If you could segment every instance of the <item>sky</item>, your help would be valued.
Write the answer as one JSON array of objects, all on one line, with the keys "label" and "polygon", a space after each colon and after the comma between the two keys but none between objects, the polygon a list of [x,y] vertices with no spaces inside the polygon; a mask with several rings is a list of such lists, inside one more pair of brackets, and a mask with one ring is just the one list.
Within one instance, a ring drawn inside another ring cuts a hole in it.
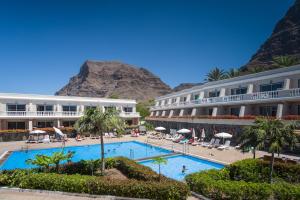
[{"label": "sky", "polygon": [[97,0],[42,0],[18,0],[0,0],[0,92],[53,94],[67,83],[71,77],[77,74],[81,66],[86,60],[119,61],[139,67],[146,68],[159,77],[166,83],[172,87],[184,82],[201,82],[212,68],[219,67],[226,69],[244,65],[270,35],[275,25],[284,15],[295,0]]}]

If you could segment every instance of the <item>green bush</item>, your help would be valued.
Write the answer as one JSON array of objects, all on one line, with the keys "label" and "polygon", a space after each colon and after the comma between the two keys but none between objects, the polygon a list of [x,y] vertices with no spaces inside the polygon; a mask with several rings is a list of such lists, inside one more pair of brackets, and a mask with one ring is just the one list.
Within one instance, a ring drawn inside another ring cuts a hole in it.
[{"label": "green bush", "polygon": [[190,189],[212,199],[253,199],[255,200],[266,199],[293,200],[300,199],[299,170],[299,166],[281,163],[276,163],[274,167],[275,174],[275,178],[281,180],[272,184],[267,183],[268,172],[269,168],[269,162],[262,161],[260,160],[248,159],[234,163],[221,170],[212,170],[204,171],[188,175],[186,178],[186,182],[190,187]]}]

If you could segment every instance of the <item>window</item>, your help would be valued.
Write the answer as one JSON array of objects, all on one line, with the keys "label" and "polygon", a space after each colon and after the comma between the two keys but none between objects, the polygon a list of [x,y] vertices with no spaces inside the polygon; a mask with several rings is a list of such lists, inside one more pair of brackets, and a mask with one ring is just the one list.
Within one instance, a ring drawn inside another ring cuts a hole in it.
[{"label": "window", "polygon": [[105,111],[115,111],[116,109],[116,107],[112,106],[106,106],[105,109]]},{"label": "window", "polygon": [[37,107],[37,111],[42,111],[40,112],[47,111],[53,111],[53,105],[38,105]]},{"label": "window", "polygon": [[194,95],[194,100],[198,100],[200,96],[198,95]]},{"label": "window", "polygon": [[7,104],[7,111],[26,111],[26,105],[24,104]]},{"label": "window", "polygon": [[277,110],[277,106],[263,106],[265,107],[260,107],[259,109],[260,115],[265,116],[276,116]]},{"label": "window", "polygon": [[53,127],[53,125],[54,123],[50,121],[40,121],[38,122],[37,123],[37,127],[40,128],[48,128]]},{"label": "window", "polygon": [[188,97],[181,97],[180,100],[180,102],[186,102],[187,98]]},{"label": "window", "polygon": [[233,95],[246,94],[247,92],[247,88],[246,87],[242,87],[240,88],[235,88],[231,89],[231,95]]},{"label": "window", "polygon": [[92,109],[96,109],[98,107],[96,106],[85,106],[85,110]]},{"label": "window", "polygon": [[216,91],[209,92],[209,97],[218,97],[220,95],[220,91],[216,90]]},{"label": "window", "polygon": [[209,108],[208,111],[208,115],[212,115],[213,111],[213,108]]},{"label": "window", "polygon": [[8,121],[7,126],[9,130],[16,129],[26,129],[25,122],[9,122]]},{"label": "window", "polygon": [[298,79],[298,88],[300,88],[300,79]]},{"label": "window", "polygon": [[277,82],[279,83],[275,83],[260,85],[260,92],[272,91],[281,90],[283,87],[283,82]]},{"label": "window", "polygon": [[172,98],[172,104],[176,102],[176,98]]},{"label": "window", "polygon": [[66,112],[76,112],[77,110],[77,106],[63,106],[63,111]]},{"label": "window", "polygon": [[63,121],[62,125],[65,127],[73,127],[75,123],[75,121]]},{"label": "window", "polygon": [[232,115],[239,116],[240,108],[231,108],[230,111],[231,116]]},{"label": "window", "polygon": [[123,111],[126,112],[133,112],[133,108],[131,107],[123,107]]}]

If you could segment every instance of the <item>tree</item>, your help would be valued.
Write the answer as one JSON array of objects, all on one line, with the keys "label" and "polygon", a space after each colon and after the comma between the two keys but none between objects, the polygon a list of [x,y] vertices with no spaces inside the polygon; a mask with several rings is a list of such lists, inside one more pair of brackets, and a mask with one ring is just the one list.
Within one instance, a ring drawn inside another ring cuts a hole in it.
[{"label": "tree", "polygon": [[207,77],[206,80],[209,81],[216,81],[221,80],[226,78],[226,74],[224,70],[217,67],[216,67],[210,71],[206,76]]},{"label": "tree", "polygon": [[87,132],[91,133],[95,135],[100,135],[101,156],[101,174],[104,175],[105,166],[104,153],[104,146],[103,133],[106,132],[110,131],[115,129],[120,130],[124,129],[124,121],[119,117],[119,113],[115,110],[108,109],[104,113],[101,108],[97,107],[96,109],[88,109],[85,111],[83,116],[78,120],[77,121],[75,127],[79,132]]},{"label": "tree", "polygon": [[273,61],[277,66],[282,67],[286,67],[294,65],[298,63],[299,62],[297,58],[292,56],[277,56],[279,57],[275,57],[274,56]]},{"label": "tree", "polygon": [[250,68],[250,72],[253,73],[258,73],[263,71],[266,69],[262,66],[257,66]]},{"label": "tree", "polygon": [[39,167],[45,169],[43,170],[49,171],[50,166],[51,164],[51,160],[50,156],[44,155],[35,155],[35,158],[33,159],[27,159],[26,162],[28,164],[35,165]]},{"label": "tree", "polygon": [[154,105],[155,103],[153,99],[150,100],[141,102],[140,102],[136,105],[136,109],[138,113],[139,112],[142,119],[143,119],[148,116],[150,115],[150,107]]},{"label": "tree", "polygon": [[243,133],[241,137],[241,148],[242,150],[246,149],[253,148],[252,153],[253,151],[253,159],[257,158],[256,157],[256,150],[262,148],[264,145],[264,141],[265,135],[264,137],[264,132],[262,131],[258,128],[259,120],[255,120],[254,124],[256,125],[252,126],[248,126],[244,128]]},{"label": "tree", "polygon": [[60,152],[55,152],[50,156],[50,160],[51,164],[54,164],[55,165],[55,169],[57,173],[59,170],[59,166],[60,162],[67,160],[71,160],[72,156],[73,158],[74,152],[69,152],[66,154],[62,151]]},{"label": "tree", "polygon": [[240,70],[239,69],[231,68],[226,72],[227,79],[228,78],[232,78],[236,77],[240,75]]},{"label": "tree", "polygon": [[157,157],[152,160],[154,160],[153,163],[158,165],[159,169],[159,180],[161,180],[161,165],[163,164],[167,164],[167,160],[165,158],[161,157]]}]

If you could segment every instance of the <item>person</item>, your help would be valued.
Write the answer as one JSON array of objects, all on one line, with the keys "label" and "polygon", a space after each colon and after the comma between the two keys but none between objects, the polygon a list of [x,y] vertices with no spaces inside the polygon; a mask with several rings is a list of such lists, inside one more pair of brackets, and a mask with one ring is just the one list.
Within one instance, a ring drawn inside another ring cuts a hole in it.
[{"label": "person", "polygon": [[187,169],[185,165],[183,165],[182,170],[182,174],[184,174],[185,173]]}]

